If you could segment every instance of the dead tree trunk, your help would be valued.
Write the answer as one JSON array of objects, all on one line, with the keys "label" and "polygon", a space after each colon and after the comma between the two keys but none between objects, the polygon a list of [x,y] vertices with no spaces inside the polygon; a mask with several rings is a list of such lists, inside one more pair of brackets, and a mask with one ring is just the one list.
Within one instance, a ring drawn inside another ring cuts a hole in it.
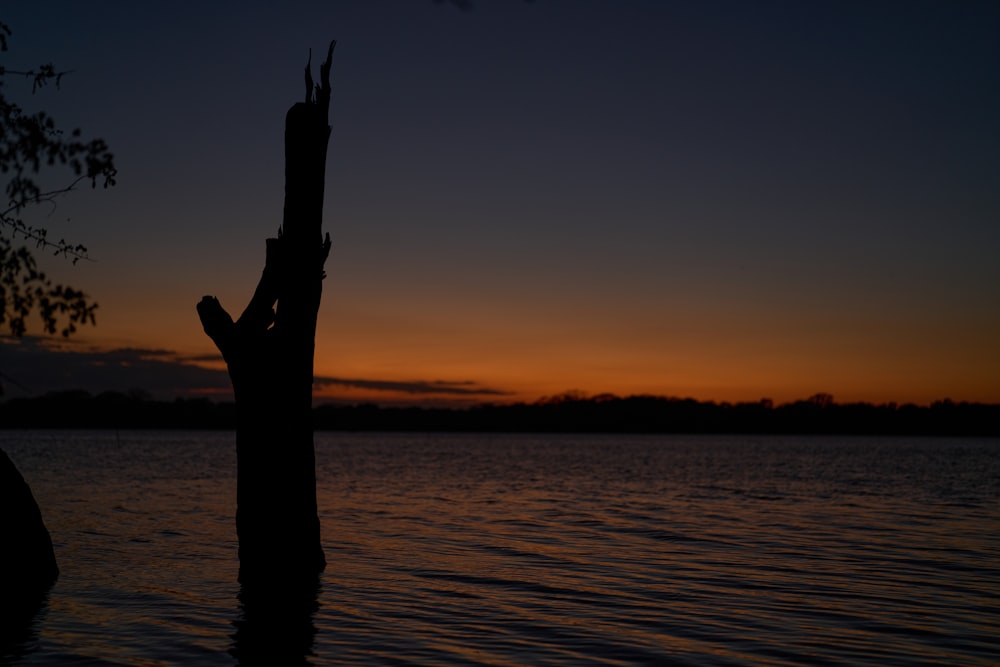
[{"label": "dead tree trunk", "polygon": [[324,239],[321,228],[327,146],[330,133],[328,118],[333,41],[320,71],[320,84],[314,86],[309,63],[306,67],[306,102],[294,104],[287,113],[285,127],[285,193],[283,223],[276,238],[267,239],[265,266],[253,297],[238,320],[234,322],[215,297],[205,296],[197,307],[205,332],[212,338],[226,362],[235,394],[237,417],[237,524],[241,582],[314,576],[325,568],[317,509],[312,414],[312,392],[315,328],[321,296],[324,263],[331,247],[328,233]]}]

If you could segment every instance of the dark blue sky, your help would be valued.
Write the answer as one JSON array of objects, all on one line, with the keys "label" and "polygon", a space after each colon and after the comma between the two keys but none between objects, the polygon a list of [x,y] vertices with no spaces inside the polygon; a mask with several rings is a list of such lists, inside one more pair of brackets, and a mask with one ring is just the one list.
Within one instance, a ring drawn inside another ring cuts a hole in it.
[{"label": "dark blue sky", "polygon": [[210,352],[192,308],[203,293],[214,293],[234,312],[246,303],[260,269],[264,240],[280,223],[283,112],[304,94],[301,72],[307,50],[337,38],[326,222],[334,241],[316,351],[319,374],[384,382],[474,382],[526,398],[567,389],[692,395],[703,399],[791,399],[824,390],[842,399],[927,401],[944,397],[1000,401],[1000,91],[1000,5],[994,2],[802,2],[477,0],[470,12],[426,0],[279,3],[54,3],[6,6],[3,18],[15,32],[3,63],[11,67],[46,61],[74,70],[61,89],[21,99],[50,109],[59,121],[106,138],[119,156],[120,185],[111,192],[79,193],[47,220],[88,243],[97,263],[51,269],[87,290],[101,303],[99,327],[82,338],[81,346],[170,349],[187,356]]}]

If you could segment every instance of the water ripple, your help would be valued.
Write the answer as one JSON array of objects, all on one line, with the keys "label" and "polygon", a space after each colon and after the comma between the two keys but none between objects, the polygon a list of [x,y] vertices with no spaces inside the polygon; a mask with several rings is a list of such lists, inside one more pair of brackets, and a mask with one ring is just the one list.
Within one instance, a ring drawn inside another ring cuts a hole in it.
[{"label": "water ripple", "polygon": [[32,484],[55,541],[63,572],[30,632],[15,648],[26,665],[233,665],[257,651],[284,650],[280,664],[490,665],[991,665],[1000,657],[1000,443],[995,440],[569,436],[319,435],[317,447],[320,510],[329,565],[317,598],[297,616],[270,616],[240,604],[233,519],[234,463],[231,434],[57,434],[25,433],[8,437],[3,444]]}]

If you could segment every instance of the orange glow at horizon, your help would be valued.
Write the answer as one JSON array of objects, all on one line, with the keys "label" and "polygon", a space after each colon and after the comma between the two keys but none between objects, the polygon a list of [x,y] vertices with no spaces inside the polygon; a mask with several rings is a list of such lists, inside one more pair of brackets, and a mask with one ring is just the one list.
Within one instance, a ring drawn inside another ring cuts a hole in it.
[{"label": "orange glow at horizon", "polygon": [[[780,403],[802,399],[820,392],[832,394],[837,402],[906,403],[926,404],[943,399],[1000,404],[1000,351],[990,338],[1000,324],[989,320],[957,326],[953,321],[874,309],[824,313],[799,304],[706,303],[660,295],[658,310],[631,305],[627,299],[603,302],[603,311],[584,301],[549,304],[543,299],[514,298],[501,293],[484,300],[474,293],[444,289],[436,300],[407,299],[405,289],[395,294],[371,284],[352,289],[331,280],[324,294],[317,331],[315,376],[338,379],[338,383],[315,385],[316,401],[467,405],[482,403],[528,402],[574,390],[589,395],[608,393],[621,396],[645,394],[730,402],[753,402],[766,397]],[[102,296],[97,329],[87,328],[64,345],[161,349],[218,370],[225,364],[203,360],[217,352],[201,330],[193,307],[201,295],[193,288],[171,292],[168,300],[156,302],[142,297],[141,292],[117,291],[110,284],[97,290]],[[255,276],[248,269],[229,281],[252,283],[239,289],[222,284],[223,305],[238,317]],[[414,385],[412,392],[393,389],[393,384]]]},{"label": "orange glow at horizon", "polygon": [[[1000,354],[988,343],[988,327],[963,331],[964,344],[936,350],[942,340],[955,340],[954,332],[943,325],[937,330],[925,324],[916,336],[910,330],[914,323],[901,318],[840,318],[841,322],[770,312],[757,317],[748,312],[672,311],[662,315],[630,311],[605,320],[589,312],[566,309],[556,317],[546,317],[537,306],[507,306],[506,318],[465,308],[469,318],[456,321],[450,309],[394,314],[373,326],[374,317],[351,317],[350,308],[334,306],[322,316],[317,339],[316,375],[386,380],[471,381],[480,387],[503,391],[506,395],[455,397],[460,402],[526,402],[576,389],[587,394],[650,394],[732,402],[755,401],[767,397],[779,403],[801,399],[820,392],[831,393],[838,402],[907,403],[925,404],[946,398],[983,402],[1000,402],[996,371],[1000,370]],[[364,399],[419,402],[421,396],[368,392]],[[360,395],[339,386],[320,393],[343,398]],[[873,321],[881,330],[872,336]]]}]

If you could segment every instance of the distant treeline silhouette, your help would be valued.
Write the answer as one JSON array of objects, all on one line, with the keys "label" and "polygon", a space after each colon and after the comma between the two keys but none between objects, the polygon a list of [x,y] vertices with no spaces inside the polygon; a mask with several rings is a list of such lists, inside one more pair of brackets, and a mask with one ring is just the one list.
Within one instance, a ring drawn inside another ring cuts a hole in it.
[{"label": "distant treeline silhouette", "polygon": [[[648,395],[623,397],[604,395],[588,397],[570,393],[529,403],[489,404],[461,408],[421,407],[387,407],[369,403],[352,405],[324,404],[313,409],[316,430],[363,431],[524,432],[687,433],[831,434],[1000,436],[1000,405],[941,400],[929,406],[857,403],[837,404],[829,394],[818,394],[803,400],[777,405],[766,399],[750,403],[719,403]],[[156,401],[141,392],[106,392],[94,396],[84,391],[68,391],[31,398],[11,398],[0,404],[0,428],[234,429],[236,408],[229,402],[214,402],[204,398],[179,398],[173,401]]]}]

